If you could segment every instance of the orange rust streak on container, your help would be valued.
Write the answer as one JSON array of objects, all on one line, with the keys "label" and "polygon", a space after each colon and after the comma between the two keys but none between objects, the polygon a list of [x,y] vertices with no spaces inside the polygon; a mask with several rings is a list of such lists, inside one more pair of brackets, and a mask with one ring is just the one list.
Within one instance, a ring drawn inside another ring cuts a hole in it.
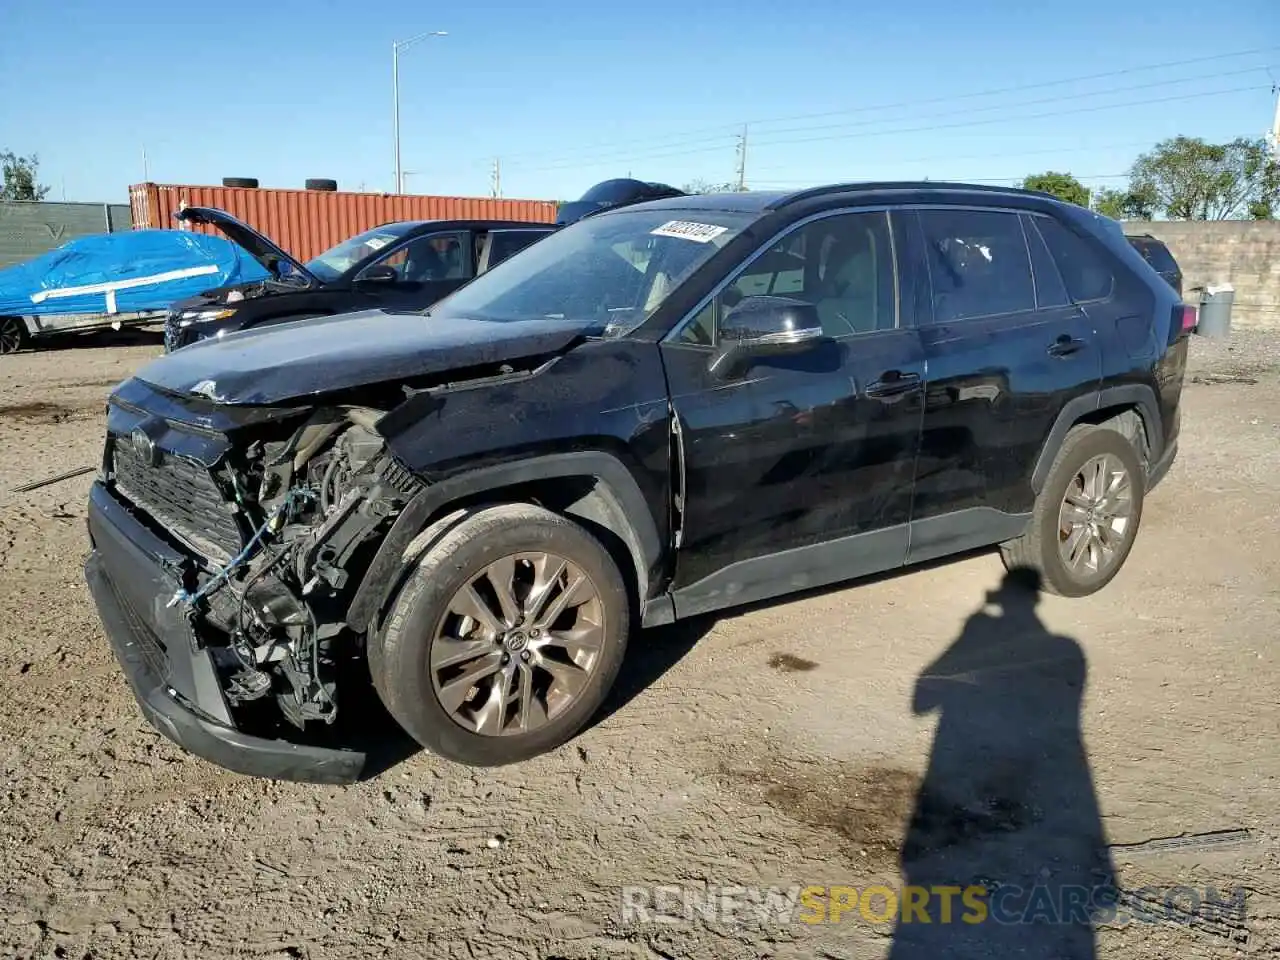
[{"label": "orange rust streak on container", "polygon": [[[359,193],[350,192],[144,183],[129,187],[134,227],[172,229],[178,226],[172,215],[183,205],[221,208],[266,235],[298,259],[305,262],[351,236],[378,225],[397,220],[462,219],[494,219],[546,223],[554,222],[557,203],[550,201]],[[217,234],[216,229],[199,225],[198,231]]]}]

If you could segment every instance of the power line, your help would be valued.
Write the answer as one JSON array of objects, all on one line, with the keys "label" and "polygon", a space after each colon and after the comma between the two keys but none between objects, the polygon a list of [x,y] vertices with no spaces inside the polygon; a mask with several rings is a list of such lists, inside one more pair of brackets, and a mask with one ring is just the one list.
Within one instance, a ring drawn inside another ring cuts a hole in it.
[{"label": "power line", "polygon": [[946,96],[921,100],[914,100],[819,113],[762,120],[745,121],[756,126],[774,122],[789,122],[793,120],[814,119],[843,114],[935,104],[1029,90],[1127,75],[1151,70],[1190,65],[1270,52],[1280,49],[1280,44],[1248,50],[1123,69],[1029,84],[1021,84],[978,92]]},{"label": "power line", "polygon": [[1265,86],[1254,85],[1226,89],[1115,104],[1097,105],[1087,107],[1010,117],[1002,117],[902,129],[831,135],[811,138],[797,138],[774,141],[757,141],[755,146],[765,146],[777,144],[799,144],[834,140],[893,135],[904,133],[932,131],[1015,121],[1050,118],[1138,106],[1177,102],[1216,96],[1269,89]]},{"label": "power line", "polygon": [[[1085,93],[1065,95],[977,107],[967,110],[966,113],[989,112],[1031,106],[1152,89],[1205,80],[1214,80],[1265,71],[1266,67],[1256,66],[1241,70],[1199,76],[1158,81]],[[883,119],[851,123],[772,130],[767,134],[803,133],[877,125],[884,123]],[[949,111],[905,118],[914,121],[948,117],[954,115],[954,111]]]},{"label": "power line", "polygon": [[[958,155],[953,153],[923,157],[895,159],[894,163],[903,165],[917,163],[928,163],[964,160],[1006,159],[1033,156],[1126,149],[1141,147],[1149,147],[1151,143],[1150,139],[1146,140],[1101,145],[1057,147],[1012,153],[1007,152]],[[793,165],[753,168],[758,172],[764,172],[795,169]],[[752,181],[756,182],[782,182],[780,181]]]},{"label": "power line", "polygon": [[[1270,87],[1253,85],[1242,87],[1111,104],[1107,104],[1009,117],[999,117],[894,129],[823,135],[815,137],[789,138],[774,140],[752,140],[755,147],[802,144],[838,140],[887,136],[918,132],[926,132],[1063,116],[1148,105],[1177,102],[1265,89]],[[628,153],[624,157],[629,160],[653,160],[712,152],[724,149],[732,140],[726,136],[716,147],[700,147],[654,153]],[[615,162],[615,158],[578,158],[564,162],[536,167],[520,168],[523,173],[583,168]]]},{"label": "power line", "polygon": [[[801,114],[712,125],[674,132],[661,138],[663,148],[724,140],[735,135],[743,122],[755,126],[885,110],[953,102],[1129,75],[1154,70],[1188,66],[1266,53],[1280,49],[1280,44],[1264,47],[1206,56],[1138,66],[1027,84],[1020,84],[980,91],[906,101],[889,102],[815,113]],[[598,141],[594,144],[584,144],[581,150],[608,149],[638,143],[653,143],[653,136],[621,140]],[[564,155],[555,150],[512,155],[524,159],[558,158]],[[716,130],[716,136],[706,136]]]}]

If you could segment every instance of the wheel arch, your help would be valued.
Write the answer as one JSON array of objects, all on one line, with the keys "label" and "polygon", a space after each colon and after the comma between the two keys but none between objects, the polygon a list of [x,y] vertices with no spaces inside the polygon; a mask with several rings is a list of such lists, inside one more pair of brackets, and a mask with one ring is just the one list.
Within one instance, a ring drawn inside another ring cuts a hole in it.
[{"label": "wheel arch", "polygon": [[[477,507],[503,502],[533,502],[577,520],[598,537],[613,556],[633,594],[638,611],[645,611],[654,574],[661,566],[664,552],[656,520],[636,479],[626,465],[616,457],[602,451],[579,451],[540,456],[471,470],[423,488],[399,515],[367,568],[348,609],[346,624],[353,630],[364,632],[379,620],[413,562],[450,525],[449,517]],[[648,611],[646,619],[652,623],[655,611]],[[427,532],[437,523],[440,529]]]},{"label": "wheel arch", "polygon": [[[1043,487],[1056,456],[1071,429],[1080,424],[1101,424],[1117,420],[1121,432],[1137,440],[1136,430],[1140,430],[1146,449],[1140,452],[1149,464],[1159,458],[1164,446],[1163,431],[1156,394],[1153,388],[1146,384],[1125,384],[1110,387],[1074,398],[1066,403],[1056,418],[1042,447],[1032,472],[1032,490],[1038,495]],[[1136,415],[1137,424],[1133,424],[1130,414]]]}]

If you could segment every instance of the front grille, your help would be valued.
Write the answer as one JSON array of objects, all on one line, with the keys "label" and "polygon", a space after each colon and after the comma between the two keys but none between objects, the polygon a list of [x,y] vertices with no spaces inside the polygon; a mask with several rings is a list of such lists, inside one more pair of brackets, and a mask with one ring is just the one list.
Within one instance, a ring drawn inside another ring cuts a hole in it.
[{"label": "front grille", "polygon": [[117,491],[148,514],[188,546],[209,559],[224,563],[240,552],[244,541],[231,503],[227,502],[207,469],[197,463],[166,453],[158,467],[145,462],[127,439],[117,439],[112,446],[112,464]]}]

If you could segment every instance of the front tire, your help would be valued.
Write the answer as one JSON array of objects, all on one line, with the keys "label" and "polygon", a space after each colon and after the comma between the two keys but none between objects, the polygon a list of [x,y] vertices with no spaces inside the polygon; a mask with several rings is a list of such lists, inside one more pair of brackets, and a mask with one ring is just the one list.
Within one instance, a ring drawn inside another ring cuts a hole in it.
[{"label": "front tire", "polygon": [[556,748],[577,733],[600,707],[621,666],[631,622],[630,602],[625,582],[606,548],[577,524],[551,511],[525,504],[508,504],[480,510],[451,527],[419,560],[395,598],[383,628],[370,637],[369,663],[374,685],[391,715],[424,747],[447,758],[470,765],[487,766],[517,762]]},{"label": "front tire", "polygon": [[27,341],[27,331],[25,325],[21,319],[16,317],[2,317],[0,321],[0,355],[6,355],[16,352],[24,347]]},{"label": "front tire", "polygon": [[1140,524],[1145,492],[1145,474],[1139,454],[1126,436],[1103,426],[1081,425],[1068,433],[1036,501],[1028,528],[1022,536],[1001,546],[1002,558],[1007,569],[1034,569],[1047,592],[1070,597],[1083,597],[1098,591],[1113,579],[1123,565],[1133,545]]}]

